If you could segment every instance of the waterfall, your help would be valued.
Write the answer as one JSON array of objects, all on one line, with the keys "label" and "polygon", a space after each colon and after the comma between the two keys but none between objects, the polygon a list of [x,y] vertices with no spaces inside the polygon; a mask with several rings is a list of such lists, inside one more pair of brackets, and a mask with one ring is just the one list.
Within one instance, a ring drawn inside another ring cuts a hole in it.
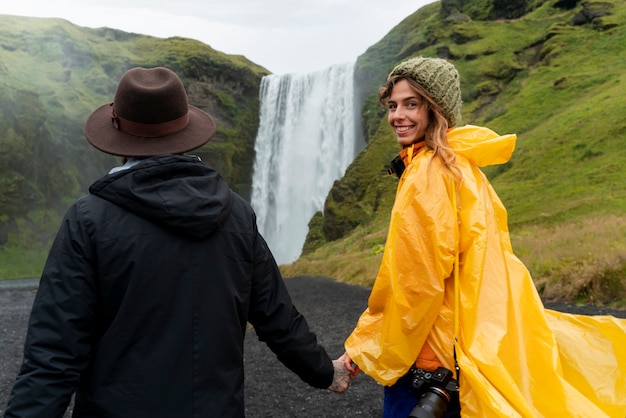
[{"label": "waterfall", "polygon": [[356,123],[355,96],[353,87],[354,63],[333,66],[325,70],[307,74],[268,75],[262,79],[260,90],[260,122],[255,144],[255,158],[253,174],[251,203],[257,215],[258,227],[279,264],[291,263],[299,257],[308,231],[308,223],[315,212],[322,209],[326,197],[335,180],[341,178],[354,157],[358,148]]}]

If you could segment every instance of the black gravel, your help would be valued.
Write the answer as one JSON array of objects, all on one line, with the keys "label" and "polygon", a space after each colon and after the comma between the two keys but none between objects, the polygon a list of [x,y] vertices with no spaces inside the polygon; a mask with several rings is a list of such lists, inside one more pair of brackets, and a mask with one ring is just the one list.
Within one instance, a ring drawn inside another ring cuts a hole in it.
[{"label": "black gravel", "polygon": [[[371,417],[382,416],[382,387],[363,374],[353,381],[348,393],[339,395],[309,387],[277,361],[269,349],[259,342],[251,329],[245,343],[246,397],[246,412],[248,417],[335,417],[358,416]],[[367,305],[368,289],[336,282],[330,279],[315,277],[298,277],[285,280],[296,306],[305,316],[321,342],[334,359],[343,353],[343,342],[354,326],[358,318]],[[3,415],[10,390],[22,358],[22,349],[28,316],[36,290],[37,280],[22,280],[18,281],[0,281],[0,314],[2,321],[0,328],[0,351],[2,360],[0,364],[0,415]],[[626,319],[626,310],[616,310],[587,305],[581,306],[563,303],[546,303],[547,308],[567,312],[589,315],[612,315]]]}]

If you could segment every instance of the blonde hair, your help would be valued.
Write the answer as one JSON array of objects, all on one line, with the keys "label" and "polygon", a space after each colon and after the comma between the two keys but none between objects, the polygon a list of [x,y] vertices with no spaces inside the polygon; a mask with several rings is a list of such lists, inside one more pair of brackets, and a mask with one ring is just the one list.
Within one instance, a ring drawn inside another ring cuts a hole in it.
[{"label": "blonde hair", "polygon": [[444,115],[440,107],[432,98],[424,88],[412,78],[404,75],[393,75],[388,79],[387,83],[379,89],[379,103],[387,108],[389,98],[396,83],[401,80],[406,80],[410,85],[423,99],[429,115],[429,123],[425,132],[425,147],[433,151],[433,155],[431,161],[436,158],[440,161],[446,173],[452,176],[458,184],[462,178],[460,169],[456,166],[456,155],[448,142],[447,131],[449,127],[448,121]]}]

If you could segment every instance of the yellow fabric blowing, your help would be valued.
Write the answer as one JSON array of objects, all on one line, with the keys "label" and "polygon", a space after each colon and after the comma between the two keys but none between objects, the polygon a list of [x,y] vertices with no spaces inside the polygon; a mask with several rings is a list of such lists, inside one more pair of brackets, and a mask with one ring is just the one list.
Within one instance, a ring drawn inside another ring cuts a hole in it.
[{"label": "yellow fabric blowing", "polygon": [[501,136],[486,128],[467,125],[448,132],[450,144],[457,154],[463,180],[457,191],[458,228],[451,198],[454,186],[435,159],[431,164],[432,152],[423,148],[412,158],[399,183],[382,262],[365,311],[345,344],[346,350],[354,362],[367,374],[383,385],[391,385],[409,370],[426,340],[444,366],[453,371],[454,293],[453,264],[458,246],[460,261],[459,340],[457,354],[460,369],[460,396],[462,417],[626,417],[626,320],[609,317],[585,317],[545,310],[527,269],[513,253],[508,231],[506,210],[479,167],[508,161],[514,149],[516,135]]}]

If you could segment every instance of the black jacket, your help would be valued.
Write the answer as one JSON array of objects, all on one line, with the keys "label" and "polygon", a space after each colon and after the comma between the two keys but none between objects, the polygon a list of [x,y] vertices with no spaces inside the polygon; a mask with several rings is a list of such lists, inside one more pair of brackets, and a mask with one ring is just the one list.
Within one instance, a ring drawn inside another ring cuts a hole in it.
[{"label": "black jacket", "polygon": [[90,194],[77,201],[66,214],[45,265],[30,318],[22,366],[7,407],[5,417],[62,417],[73,393],[76,392],[74,417],[244,417],[243,386],[243,344],[247,321],[253,325],[259,338],[267,343],[278,359],[313,387],[326,388],[333,382],[333,363],[291,301],[270,251],[257,229],[255,215],[247,202],[230,190],[218,173],[194,157],[166,155],[147,159],[128,169],[106,176],[91,185]]}]

